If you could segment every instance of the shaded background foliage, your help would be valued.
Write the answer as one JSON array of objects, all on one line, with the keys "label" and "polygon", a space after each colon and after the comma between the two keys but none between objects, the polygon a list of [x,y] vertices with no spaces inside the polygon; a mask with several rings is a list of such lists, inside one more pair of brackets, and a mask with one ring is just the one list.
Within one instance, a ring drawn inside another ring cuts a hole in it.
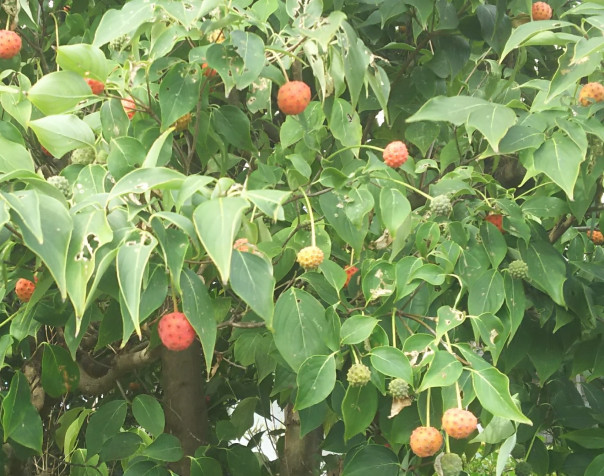
[{"label": "shaded background foliage", "polygon": [[[478,416],[484,431],[467,440],[451,441],[446,449],[464,455],[467,472],[490,453],[498,475],[526,458],[535,474],[596,475],[601,471],[604,442],[602,368],[603,251],[584,231],[600,229],[602,157],[602,104],[578,104],[580,83],[601,80],[603,2],[551,1],[553,20],[531,21],[531,1],[245,1],[198,0],[38,2],[3,1],[4,16],[24,39],[20,56],[1,62],[0,180],[3,293],[0,347],[3,383],[1,421],[7,474],[235,474],[434,474],[432,459],[418,459],[409,449],[409,435],[416,426],[438,423],[444,410],[462,404]],[[163,350],[156,333],[157,319],[176,306],[187,315],[200,341],[179,354]],[[276,91],[288,77],[310,84],[314,99],[301,116],[283,116],[276,107]],[[305,272],[295,263],[297,251],[311,244],[311,209],[317,242],[327,258],[316,271]],[[412,156],[399,170],[383,165],[380,149],[393,140],[405,140]],[[413,390],[409,406],[398,408],[386,389],[393,378],[404,379]],[[346,372],[358,359],[371,368],[371,383],[361,388],[349,386]],[[31,301],[22,304],[12,293],[17,280],[39,278]],[[254,417],[275,418],[275,407],[284,409],[284,428],[272,431],[254,426]],[[432,198],[445,195],[453,201],[452,213],[442,217],[429,208]],[[513,279],[507,266],[520,258],[529,266],[527,279]],[[83,77],[105,82],[105,92],[95,97]],[[45,179],[58,174],[68,181],[67,195]],[[276,459],[261,448],[272,440]],[[124,110],[123,98],[134,100],[134,111]],[[360,269],[347,282],[346,265]]]}]

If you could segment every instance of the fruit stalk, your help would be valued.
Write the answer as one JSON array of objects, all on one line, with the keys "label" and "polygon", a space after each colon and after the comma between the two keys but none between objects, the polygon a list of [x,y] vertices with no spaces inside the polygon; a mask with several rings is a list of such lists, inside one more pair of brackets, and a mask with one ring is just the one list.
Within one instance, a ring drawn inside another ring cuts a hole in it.
[{"label": "fruit stalk", "polygon": [[312,207],[309,199],[307,195],[304,190],[301,188],[300,189],[301,192],[304,197],[306,205],[308,210],[311,228],[311,246],[315,247],[316,245],[316,239],[315,230],[314,217]]}]

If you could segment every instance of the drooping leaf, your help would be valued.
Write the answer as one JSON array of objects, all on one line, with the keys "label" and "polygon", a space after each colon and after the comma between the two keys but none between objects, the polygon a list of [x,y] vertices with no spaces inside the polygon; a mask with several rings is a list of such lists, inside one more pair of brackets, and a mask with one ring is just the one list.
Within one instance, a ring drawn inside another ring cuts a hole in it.
[{"label": "drooping leaf", "polygon": [[310,357],[303,362],[298,371],[297,378],[297,382],[298,388],[294,410],[298,411],[312,406],[326,399],[332,391],[334,387],[336,379],[336,362],[333,354],[328,356],[319,355]]},{"label": "drooping leaf", "polygon": [[261,317],[269,323],[272,319],[274,306],[273,299],[275,280],[272,273],[272,265],[265,259],[250,252],[242,252],[234,250],[232,257],[230,282],[234,292],[240,297]]}]

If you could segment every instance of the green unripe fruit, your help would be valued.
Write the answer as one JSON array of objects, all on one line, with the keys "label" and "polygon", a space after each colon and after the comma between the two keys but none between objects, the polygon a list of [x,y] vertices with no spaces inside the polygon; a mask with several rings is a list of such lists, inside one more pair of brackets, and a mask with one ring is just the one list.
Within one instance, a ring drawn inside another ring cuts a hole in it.
[{"label": "green unripe fruit", "polygon": [[524,461],[521,461],[516,464],[515,470],[516,476],[531,476],[532,472],[532,467],[528,462]]},{"label": "green unripe fruit", "polygon": [[124,35],[118,37],[114,39],[109,43],[109,47],[114,50],[119,51],[120,51],[129,43],[131,39],[128,35],[124,34]]},{"label": "green unripe fruit", "polygon": [[436,215],[447,216],[451,213],[452,209],[451,201],[448,196],[444,195],[440,195],[433,198],[431,202],[430,207],[431,211]]},{"label": "green unripe fruit", "polygon": [[397,378],[390,382],[388,388],[390,395],[394,398],[399,398],[397,399],[408,397],[409,393],[409,386],[403,379]]},{"label": "green unripe fruit", "polygon": [[516,444],[511,453],[511,456],[515,459],[523,459],[526,455],[526,450],[524,446],[520,444]]},{"label": "green unripe fruit", "polygon": [[347,374],[347,379],[350,385],[354,387],[359,386],[357,387],[364,386],[370,381],[371,376],[371,372],[369,368],[364,364],[358,363],[351,366]]},{"label": "green unripe fruit", "polygon": [[55,187],[61,191],[66,198],[69,198],[71,195],[71,188],[69,182],[66,177],[60,176],[52,176],[47,178],[47,182]]},{"label": "green unripe fruit", "polygon": [[435,459],[435,469],[439,475],[444,476],[458,476],[463,470],[463,464],[462,460],[460,456],[454,453],[442,453]]},{"label": "green unripe fruit", "polygon": [[88,148],[78,149],[74,150],[71,155],[71,160],[72,164],[88,165],[93,163],[96,157],[94,149],[87,147]]},{"label": "green unripe fruit", "polygon": [[517,279],[526,279],[528,276],[528,265],[522,260],[515,260],[509,264],[508,271],[511,277]]},{"label": "green unripe fruit", "polygon": [[102,150],[97,154],[95,161],[94,162],[98,164],[106,164],[107,162],[108,153],[106,151]]}]

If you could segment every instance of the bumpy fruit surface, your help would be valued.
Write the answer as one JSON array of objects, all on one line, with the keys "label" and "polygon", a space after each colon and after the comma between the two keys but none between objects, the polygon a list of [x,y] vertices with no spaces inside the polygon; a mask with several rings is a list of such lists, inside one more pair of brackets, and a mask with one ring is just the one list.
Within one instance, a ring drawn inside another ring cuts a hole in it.
[{"label": "bumpy fruit surface", "polygon": [[531,476],[532,472],[532,467],[528,462],[524,461],[521,461],[516,464],[515,471],[516,476]]},{"label": "bumpy fruit surface", "polygon": [[191,113],[187,113],[175,121],[174,125],[175,129],[175,131],[180,132],[187,130],[188,127],[191,121]]},{"label": "bumpy fruit surface", "polygon": [[55,187],[61,191],[67,199],[71,194],[71,188],[68,179],[62,176],[52,176],[47,178],[47,182]]},{"label": "bumpy fruit surface", "polygon": [[131,38],[127,35],[122,35],[117,38],[113,39],[109,44],[110,49],[117,50],[117,51],[121,50],[130,42]]},{"label": "bumpy fruit surface", "polygon": [[309,246],[300,250],[297,255],[297,260],[300,265],[306,270],[310,270],[315,269],[323,262],[324,257],[324,253],[319,247],[315,246]]},{"label": "bumpy fruit surface", "polygon": [[17,55],[21,49],[22,43],[21,37],[16,33],[12,31],[8,30],[0,30],[0,59],[10,59]]},{"label": "bumpy fruit surface", "polygon": [[500,214],[490,214],[485,217],[485,221],[489,222],[496,226],[499,231],[503,233],[503,216]]},{"label": "bumpy fruit surface", "polygon": [[598,245],[602,245],[604,242],[604,235],[598,230],[591,230],[587,231],[587,236],[592,240],[594,244]]},{"label": "bumpy fruit surface", "polygon": [[439,465],[443,476],[458,476],[463,470],[463,464],[462,460],[460,456],[454,453],[446,453],[438,455],[437,460]]},{"label": "bumpy fruit surface", "polygon": [[365,365],[361,363],[357,363],[352,365],[348,371],[347,376],[347,380],[351,386],[355,387],[359,387],[364,386],[370,381],[371,376],[371,372],[369,368]]},{"label": "bumpy fruit surface", "polygon": [[21,278],[16,282],[15,289],[15,293],[18,298],[23,302],[29,302],[35,290],[35,284],[31,281],[25,278]]},{"label": "bumpy fruit surface", "polygon": [[442,417],[442,429],[450,436],[457,439],[467,438],[470,435],[476,430],[478,421],[476,417],[469,411],[457,408],[454,408],[446,410]]},{"label": "bumpy fruit surface", "polygon": [[440,195],[433,198],[430,205],[431,210],[435,215],[448,216],[452,210],[452,206],[451,201],[448,196],[444,195]]},{"label": "bumpy fruit surface", "polygon": [[96,155],[94,149],[87,147],[88,148],[77,149],[72,152],[71,156],[71,160],[72,164],[88,165],[93,163]]},{"label": "bumpy fruit surface", "polygon": [[133,119],[132,118],[136,112],[136,104],[132,98],[122,98],[121,101],[122,106],[124,109],[129,119]]},{"label": "bumpy fruit surface", "polygon": [[277,98],[277,103],[279,108],[284,114],[291,115],[296,115],[302,113],[306,108],[310,102],[311,98],[311,91],[308,85],[301,81],[289,81],[279,88]]},{"label": "bumpy fruit surface", "polygon": [[604,87],[602,84],[595,82],[591,82],[584,85],[581,89],[579,95],[579,103],[583,106],[588,106],[594,103],[602,102],[604,99]]},{"label": "bumpy fruit surface", "polygon": [[508,269],[509,273],[512,278],[519,279],[526,279],[528,276],[528,265],[522,260],[515,260],[510,263]]},{"label": "bumpy fruit surface", "polygon": [[357,267],[353,266],[346,266],[345,265],[344,270],[346,273],[347,277],[345,282],[344,287],[348,286],[353,275],[357,273],[359,270]]},{"label": "bumpy fruit surface", "polygon": [[401,141],[393,141],[386,146],[383,152],[383,159],[386,164],[387,165],[393,168],[397,168],[404,164],[407,160],[409,155],[407,149],[406,144]]},{"label": "bumpy fruit surface", "polygon": [[191,345],[195,338],[195,331],[184,314],[179,312],[175,312],[164,315],[160,320],[158,326],[158,333],[161,340],[165,347],[173,351],[181,351],[186,349]]},{"label": "bumpy fruit surface", "polygon": [[514,447],[511,453],[511,456],[516,459],[523,459],[526,455],[526,449],[524,445],[520,444],[517,443]]},{"label": "bumpy fruit surface", "polygon": [[389,383],[388,390],[390,394],[394,398],[403,398],[408,397],[409,393],[409,385],[404,380],[399,378],[395,378]]},{"label": "bumpy fruit surface", "polygon": [[533,20],[547,20],[551,19],[552,15],[552,10],[551,6],[544,2],[535,2],[532,6],[532,14]]},{"label": "bumpy fruit surface", "polygon": [[94,95],[98,95],[102,93],[104,91],[105,85],[102,81],[97,80],[90,78],[84,78],[86,82],[90,87]]},{"label": "bumpy fruit surface", "polygon": [[443,437],[439,430],[433,427],[417,427],[412,433],[410,437],[410,446],[413,453],[420,457],[429,457],[433,455],[441,448],[443,441]]}]

